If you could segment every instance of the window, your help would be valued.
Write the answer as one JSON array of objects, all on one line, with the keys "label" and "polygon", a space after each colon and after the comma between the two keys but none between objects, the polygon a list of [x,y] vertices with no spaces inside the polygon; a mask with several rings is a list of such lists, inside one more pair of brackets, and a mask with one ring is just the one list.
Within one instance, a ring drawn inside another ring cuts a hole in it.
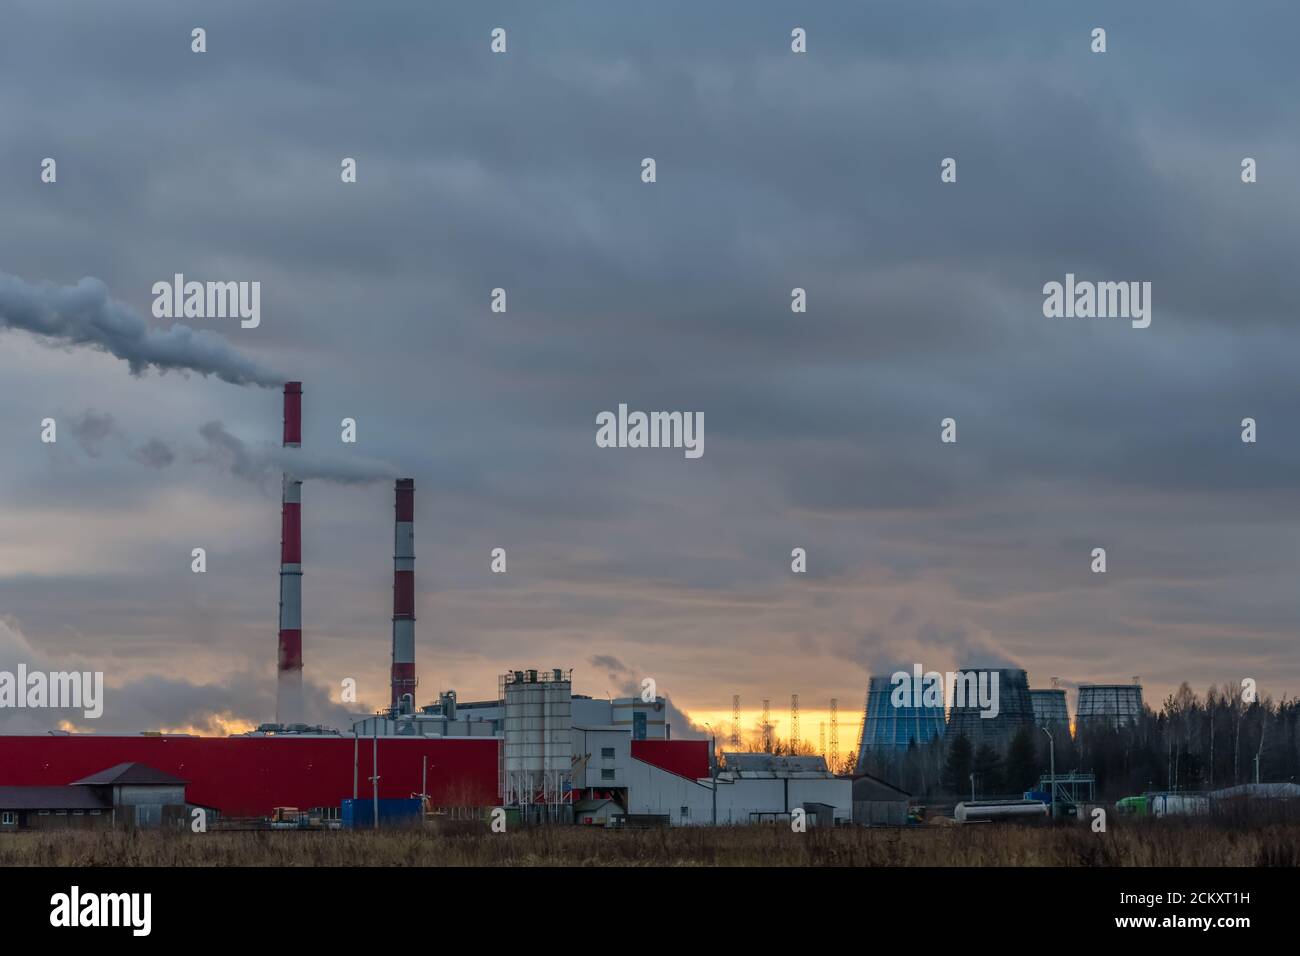
[{"label": "window", "polygon": [[101,815],[101,811],[96,809],[97,810],[91,810],[90,813],[92,816],[96,816]]},{"label": "window", "polygon": [[690,810],[689,806],[682,806],[681,809],[680,815],[683,820],[690,818]]},{"label": "window", "polygon": [[40,816],[50,815],[50,811],[48,810],[39,810],[38,813]]},{"label": "window", "polygon": [[615,748],[611,747],[605,747],[601,749],[601,755],[603,759],[613,759],[615,756]]},{"label": "window", "polygon": [[613,781],[615,778],[615,769],[602,769],[601,776],[602,781]]},{"label": "window", "polygon": [[73,810],[73,815],[84,815],[84,811],[82,810],[75,810],[74,812]]},{"label": "window", "polygon": [[0,824],[7,825],[14,825],[16,822],[16,813],[9,811],[4,811],[0,816]]}]

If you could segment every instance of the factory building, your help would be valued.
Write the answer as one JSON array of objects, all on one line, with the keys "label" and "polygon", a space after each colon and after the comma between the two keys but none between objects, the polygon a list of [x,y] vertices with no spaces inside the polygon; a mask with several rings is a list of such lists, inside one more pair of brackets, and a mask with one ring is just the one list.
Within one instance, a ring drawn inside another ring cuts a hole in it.
[{"label": "factory building", "polygon": [[907,824],[912,795],[887,781],[869,774],[861,773],[854,776],[852,783],[852,822],[862,825],[880,825],[901,826]]},{"label": "factory building", "polygon": [[[411,714],[395,714],[390,711],[375,715],[357,715],[351,728],[362,737],[396,735],[442,737],[497,737],[503,733],[504,706],[501,700],[458,702],[456,692],[452,690],[441,693],[438,702],[423,707]],[[574,724],[611,725],[631,730],[635,739],[671,739],[671,726],[666,720],[666,700],[660,696],[647,703],[638,698],[599,699],[571,693],[571,714]]]},{"label": "factory building", "polygon": [[120,764],[65,785],[0,786],[0,831],[28,829],[90,829],[120,827],[135,828],[182,827],[188,824],[193,806],[186,800],[186,781],[143,764],[130,762]]},{"label": "factory building", "polygon": [[705,825],[745,825],[788,820],[795,809],[802,809],[810,820],[838,823],[852,820],[852,779],[831,774],[822,757],[787,757],[761,753],[724,753],[724,768],[715,768],[712,774],[686,776],[644,760],[633,759],[629,772],[628,814],[643,817],[657,817],[672,826]]},{"label": "factory building", "polygon": [[1007,668],[994,670],[964,669],[957,673],[959,683],[966,678],[972,687],[981,674],[987,675],[990,682],[996,679],[998,696],[997,713],[991,717],[992,709],[986,710],[970,700],[950,709],[946,732],[949,737],[964,735],[975,748],[987,743],[997,750],[1005,750],[1013,737],[1023,728],[1034,730],[1036,726],[1032,700],[1029,689],[1027,675],[1024,670]]},{"label": "factory building", "polygon": [[1136,722],[1143,712],[1142,687],[1136,680],[1131,684],[1079,684],[1076,717],[1079,726],[1119,728]]},{"label": "factory building", "polygon": [[22,830],[49,829],[92,829],[112,827],[112,805],[96,794],[81,787],[67,786],[0,786],[0,833]]},{"label": "factory building", "polygon": [[894,698],[894,684],[890,676],[872,676],[869,681],[862,736],[858,750],[858,770],[862,769],[864,762],[873,751],[905,750],[914,744],[920,746],[945,734],[944,706],[923,706],[919,700],[907,706],[896,706]]},{"label": "factory building", "polygon": [[258,734],[224,737],[159,734],[118,735],[54,733],[0,736],[0,786],[66,786],[121,762],[141,763],[186,781],[188,802],[217,809],[224,817],[267,818],[276,807],[291,806],[326,818],[337,814],[342,800],[355,794],[371,796],[372,754],[377,748],[380,798],[406,798],[421,792],[426,766],[429,801],[436,806],[491,806],[497,804],[498,753],[496,739],[443,739],[381,738],[374,744],[338,734]]}]

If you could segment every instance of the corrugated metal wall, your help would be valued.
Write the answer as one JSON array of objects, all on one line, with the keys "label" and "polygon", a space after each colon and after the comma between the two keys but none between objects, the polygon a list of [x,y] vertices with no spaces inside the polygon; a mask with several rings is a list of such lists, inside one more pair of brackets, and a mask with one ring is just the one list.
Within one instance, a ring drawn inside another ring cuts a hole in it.
[{"label": "corrugated metal wall", "polygon": [[[35,735],[31,736],[0,736],[0,785],[63,785],[123,762],[140,762],[188,781],[188,801],[218,808],[225,816],[267,816],[274,806],[336,807],[353,793],[353,738],[337,737],[191,737],[165,736]],[[379,739],[380,798],[405,798],[420,791],[423,759],[427,755],[429,791],[434,805],[489,805],[497,803],[498,741],[494,739],[436,739],[391,737]],[[370,796],[372,741],[363,737],[359,749],[359,795]]]}]

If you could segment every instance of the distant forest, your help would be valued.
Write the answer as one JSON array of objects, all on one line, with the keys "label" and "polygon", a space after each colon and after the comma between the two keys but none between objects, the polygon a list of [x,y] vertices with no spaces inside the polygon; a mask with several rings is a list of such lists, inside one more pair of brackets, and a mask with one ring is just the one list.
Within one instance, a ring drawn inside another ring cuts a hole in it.
[{"label": "distant forest", "polygon": [[[1150,791],[1210,791],[1256,780],[1256,758],[1261,782],[1300,782],[1300,698],[1275,702],[1268,696],[1246,704],[1240,687],[1210,688],[1202,699],[1185,683],[1154,712],[1148,705],[1135,723],[1118,729],[1092,722],[1074,727],[1074,735],[1054,728],[1056,773],[1075,771],[1096,774],[1098,799],[1113,799]],[[976,795],[982,798],[1016,795],[1033,788],[1049,767],[1049,739],[1040,729],[1020,731],[1001,752],[984,744],[976,748],[964,737],[945,738],[902,750],[868,751],[862,769],[901,787],[917,797],[971,796],[970,773],[976,774]],[[836,769],[851,773],[856,764],[857,753],[848,753]],[[771,748],[777,752],[789,752],[779,740]]]}]

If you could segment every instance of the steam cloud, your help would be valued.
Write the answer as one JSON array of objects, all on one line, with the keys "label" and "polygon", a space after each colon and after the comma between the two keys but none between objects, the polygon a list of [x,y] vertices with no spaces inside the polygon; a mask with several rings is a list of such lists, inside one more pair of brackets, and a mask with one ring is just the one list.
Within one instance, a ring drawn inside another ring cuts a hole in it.
[{"label": "steam cloud", "polygon": [[[345,485],[362,485],[399,477],[399,468],[386,461],[354,455],[325,455],[263,443],[251,445],[228,431],[222,422],[214,420],[204,424],[198,430],[205,446],[184,449],[194,463],[211,465],[241,480],[268,487],[278,482],[280,473],[287,472],[302,480],[324,481]],[[156,436],[132,449],[130,436],[119,427],[112,415],[88,409],[78,417],[72,418],[67,426],[83,451],[92,458],[99,458],[107,442],[116,445],[133,460],[147,467],[160,470],[171,466],[178,457],[177,448]]]},{"label": "steam cloud", "polygon": [[168,467],[175,460],[175,455],[171,448],[160,439],[154,438],[149,440],[133,452],[133,457],[141,463],[151,468],[160,469]]},{"label": "steam cloud", "polygon": [[[81,731],[135,733],[142,729],[184,728],[217,735],[225,733],[227,722],[241,721],[256,725],[264,719],[260,715],[275,712],[275,680],[263,671],[229,674],[212,683],[197,684],[170,674],[146,674],[105,687],[103,717],[93,720],[80,720],[81,714],[57,709],[0,710],[0,726],[5,734],[49,732],[68,720]],[[0,670],[15,671],[20,663],[32,671],[71,670],[105,670],[107,679],[112,680],[112,659],[90,660],[78,656],[54,658],[39,651],[13,620],[0,613]],[[304,681],[307,721],[343,729],[351,726],[350,710],[332,700],[329,688]]]},{"label": "steam cloud", "polygon": [[0,327],[23,330],[57,343],[95,348],[127,362],[133,375],[141,375],[150,366],[162,371],[175,370],[192,371],[205,376],[212,375],[232,384],[277,387],[285,380],[235,351],[223,338],[210,332],[176,324],[164,329],[150,329],[144,318],[126,304],[110,299],[104,282],[88,276],[69,286],[30,282],[0,272]]},{"label": "steam cloud", "polygon": [[261,485],[269,484],[280,472],[287,472],[300,479],[359,485],[399,477],[398,469],[388,462],[360,457],[323,455],[267,444],[251,446],[228,431],[221,421],[210,421],[200,427],[199,432],[208,449],[195,460],[217,465],[236,477]]},{"label": "steam cloud", "polygon": [[[640,697],[642,691],[641,676],[615,656],[606,654],[598,654],[589,658],[588,662],[598,670],[605,671],[608,680],[616,685],[623,696]],[[710,731],[702,725],[697,724],[673,703],[670,696],[660,690],[659,695],[665,700],[665,719],[671,725],[673,737],[694,739],[707,739],[710,735]]]},{"label": "steam cloud", "polygon": [[102,443],[110,437],[118,433],[113,417],[108,414],[100,414],[87,409],[81,417],[73,420],[67,426],[86,454],[93,458],[100,457]]}]

